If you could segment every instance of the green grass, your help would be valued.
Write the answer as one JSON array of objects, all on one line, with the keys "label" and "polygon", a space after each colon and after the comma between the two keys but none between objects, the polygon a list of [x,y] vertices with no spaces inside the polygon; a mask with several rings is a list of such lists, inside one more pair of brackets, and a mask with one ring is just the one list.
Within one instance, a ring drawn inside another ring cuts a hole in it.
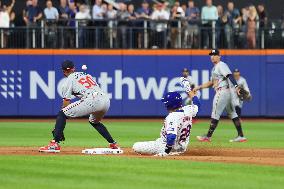
[{"label": "green grass", "polygon": [[34,157],[30,156],[0,156],[1,167],[0,176],[0,188],[7,189],[13,188],[30,189],[36,188],[45,189],[55,188],[66,189],[74,188],[111,189],[146,189],[163,189],[171,188],[180,189],[195,188],[210,189],[214,188],[223,189],[237,189],[241,188],[252,189],[263,189],[270,188],[277,189],[283,188],[284,181],[283,179],[284,169],[275,167],[241,165],[233,164],[186,162],[187,161],[169,160],[134,159],[122,157],[107,157],[85,156],[38,156]]},{"label": "green grass", "polygon": [[[56,188],[65,189],[79,188],[110,189],[136,189],[145,188],[165,189],[169,188],[173,189],[189,189],[193,188],[212,189],[216,188],[219,189],[244,189],[263,189],[270,188],[277,189],[283,188],[284,182],[284,167],[259,166],[255,165],[212,163],[159,159],[150,159],[119,157],[101,156],[62,156],[58,155],[42,156],[14,156],[2,155],[0,158],[0,188],[7,189],[13,188],[30,189],[46,189]],[[284,127],[283,123],[274,123],[252,122],[244,123],[244,131],[249,139],[249,143],[235,144],[228,143],[228,140],[236,135],[235,127],[229,122],[221,122],[215,133],[211,144],[197,143],[194,137],[207,132],[209,123],[205,122],[200,123],[194,125],[192,132],[192,139],[190,145],[193,147],[200,146],[217,147],[254,148],[283,148],[284,144]],[[47,144],[51,137],[50,132],[53,127],[54,122],[36,123],[16,123],[0,122],[0,146],[39,146]],[[135,141],[152,140],[158,137],[162,121],[161,119],[161,123],[153,122],[106,122],[106,124],[112,134],[123,147],[130,147]],[[65,132],[66,137],[66,141],[62,146],[84,146],[88,147],[99,146],[104,146],[107,144],[88,123],[80,123],[72,122],[67,124]]]},{"label": "green grass", "polygon": [[[245,135],[249,138],[249,143],[235,144],[229,143],[228,140],[236,136],[236,131],[232,123],[226,121],[220,123],[214,134],[212,140],[214,141],[210,144],[198,143],[195,138],[198,135],[206,133],[208,129],[209,122],[201,122],[194,125],[192,130],[190,146],[230,147],[251,148],[284,148],[284,127],[283,123],[248,122],[243,124],[243,128]],[[46,122],[42,123],[38,122],[32,123],[18,123],[0,122],[0,146],[40,146],[47,143],[51,138],[51,130],[54,124],[53,122]],[[162,119],[161,123],[155,122],[106,122],[105,124],[108,128],[114,137],[121,145],[121,146],[128,147],[132,146],[135,141],[152,140],[158,138],[161,127]],[[104,140],[87,122],[85,123],[72,122],[67,124],[65,131],[66,143],[65,141],[64,146],[102,146],[106,145]]]}]

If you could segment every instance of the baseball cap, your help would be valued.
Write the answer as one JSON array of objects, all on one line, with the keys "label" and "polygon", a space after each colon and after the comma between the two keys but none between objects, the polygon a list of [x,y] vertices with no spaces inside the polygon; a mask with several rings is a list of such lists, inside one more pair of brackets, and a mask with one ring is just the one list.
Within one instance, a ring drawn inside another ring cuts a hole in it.
[{"label": "baseball cap", "polygon": [[61,68],[62,66],[62,70],[69,70],[74,68],[74,63],[72,61],[68,60],[64,60],[62,63]]},{"label": "baseball cap", "polygon": [[235,69],[234,72],[240,72],[239,69]]},{"label": "baseball cap", "polygon": [[183,68],[182,72],[189,72],[188,68]]},{"label": "baseball cap", "polygon": [[214,55],[218,55],[219,56],[220,55],[220,51],[217,49],[212,49],[209,54],[210,56]]}]

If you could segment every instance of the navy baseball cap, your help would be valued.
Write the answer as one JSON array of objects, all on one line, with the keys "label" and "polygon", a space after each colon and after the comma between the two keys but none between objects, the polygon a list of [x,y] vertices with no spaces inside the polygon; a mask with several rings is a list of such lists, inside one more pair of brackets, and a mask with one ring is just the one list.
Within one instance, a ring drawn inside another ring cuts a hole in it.
[{"label": "navy baseball cap", "polygon": [[212,49],[209,54],[210,56],[214,55],[218,55],[219,56],[220,55],[220,51],[217,49]]},{"label": "navy baseball cap", "polygon": [[62,66],[62,70],[69,70],[74,68],[74,63],[72,61],[68,60],[64,60],[62,63],[61,68]]},{"label": "navy baseball cap", "polygon": [[240,73],[239,69],[235,69],[234,72],[238,73],[239,71]]}]

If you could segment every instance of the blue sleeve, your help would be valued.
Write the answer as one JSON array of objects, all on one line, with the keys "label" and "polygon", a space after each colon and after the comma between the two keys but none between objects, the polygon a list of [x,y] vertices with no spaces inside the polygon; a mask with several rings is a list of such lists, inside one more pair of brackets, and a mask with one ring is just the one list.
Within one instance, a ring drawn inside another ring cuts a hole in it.
[{"label": "blue sleeve", "polygon": [[201,105],[199,100],[197,96],[194,96],[192,99],[192,103],[197,106],[198,106],[198,111],[200,111],[200,109]]},{"label": "blue sleeve", "polygon": [[167,145],[169,146],[173,146],[175,142],[176,136],[175,134],[167,134]]}]

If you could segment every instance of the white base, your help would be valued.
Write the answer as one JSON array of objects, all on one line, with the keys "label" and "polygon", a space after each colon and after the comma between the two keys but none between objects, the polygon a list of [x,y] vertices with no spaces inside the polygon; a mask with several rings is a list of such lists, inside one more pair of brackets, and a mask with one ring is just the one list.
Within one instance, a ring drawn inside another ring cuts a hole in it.
[{"label": "white base", "polygon": [[94,148],[92,149],[88,149],[82,150],[83,155],[84,154],[88,154],[99,155],[99,154],[112,155],[123,154],[123,150],[119,149],[103,148]]}]

